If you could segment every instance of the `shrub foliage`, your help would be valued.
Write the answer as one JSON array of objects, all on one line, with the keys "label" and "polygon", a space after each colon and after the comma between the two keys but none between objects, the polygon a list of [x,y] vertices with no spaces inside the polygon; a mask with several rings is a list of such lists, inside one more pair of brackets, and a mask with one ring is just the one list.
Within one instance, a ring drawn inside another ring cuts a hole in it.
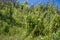
[{"label": "shrub foliage", "polygon": [[38,40],[36,39],[41,40],[60,40],[60,16],[58,8],[56,6],[52,6],[48,5],[49,6],[44,5],[32,6],[26,5],[28,4],[20,5],[17,7],[16,7],[12,5],[9,6],[5,4],[0,4],[0,40]]}]

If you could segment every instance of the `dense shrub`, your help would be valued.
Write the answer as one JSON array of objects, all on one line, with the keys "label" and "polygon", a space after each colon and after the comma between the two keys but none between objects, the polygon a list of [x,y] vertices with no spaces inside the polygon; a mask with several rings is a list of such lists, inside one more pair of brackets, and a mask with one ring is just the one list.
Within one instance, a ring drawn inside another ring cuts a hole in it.
[{"label": "dense shrub", "polygon": [[33,7],[26,5],[28,4],[21,5],[17,7],[13,6],[14,5],[9,6],[4,4],[1,4],[0,7],[0,40],[60,40],[60,16],[58,8],[56,6],[52,6],[48,5],[48,6],[43,5],[33,6]]}]

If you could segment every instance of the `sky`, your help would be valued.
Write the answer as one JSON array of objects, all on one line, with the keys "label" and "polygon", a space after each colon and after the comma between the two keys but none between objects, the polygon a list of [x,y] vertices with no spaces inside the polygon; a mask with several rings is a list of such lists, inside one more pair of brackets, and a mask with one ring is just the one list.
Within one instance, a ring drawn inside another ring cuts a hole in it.
[{"label": "sky", "polygon": [[[20,0],[19,3],[23,3],[23,2],[27,1],[29,5],[36,5],[40,3],[47,3],[48,0]],[[54,0],[56,6],[57,5],[60,9],[60,0]],[[50,4],[51,4],[53,0],[50,0]]]}]

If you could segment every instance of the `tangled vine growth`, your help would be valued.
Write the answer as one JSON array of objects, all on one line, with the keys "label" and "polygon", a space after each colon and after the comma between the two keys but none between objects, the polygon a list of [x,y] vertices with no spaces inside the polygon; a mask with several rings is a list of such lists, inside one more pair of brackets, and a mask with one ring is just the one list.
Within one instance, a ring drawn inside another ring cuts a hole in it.
[{"label": "tangled vine growth", "polygon": [[7,6],[9,5],[4,4],[0,4],[0,40],[60,40],[60,14],[58,8],[56,6],[52,6],[48,5],[49,6],[44,5],[32,6],[26,5],[28,4],[20,5],[16,7],[13,5]]}]

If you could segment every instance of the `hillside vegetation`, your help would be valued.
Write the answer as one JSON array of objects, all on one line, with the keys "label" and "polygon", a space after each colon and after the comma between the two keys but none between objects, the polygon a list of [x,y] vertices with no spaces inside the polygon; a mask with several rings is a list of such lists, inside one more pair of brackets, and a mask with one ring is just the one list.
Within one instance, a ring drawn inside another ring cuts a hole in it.
[{"label": "hillside vegetation", "polygon": [[9,6],[5,4],[0,4],[0,40],[60,40],[60,14],[58,9],[57,6],[45,5],[31,6],[30,6],[25,3],[22,5],[14,6],[13,4]]}]

